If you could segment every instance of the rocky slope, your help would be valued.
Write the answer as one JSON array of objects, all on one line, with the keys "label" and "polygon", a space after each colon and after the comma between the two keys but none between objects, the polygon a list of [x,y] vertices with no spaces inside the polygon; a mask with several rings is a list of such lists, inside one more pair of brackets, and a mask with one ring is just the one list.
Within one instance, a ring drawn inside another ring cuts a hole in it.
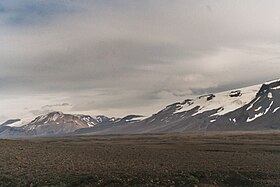
[{"label": "rocky slope", "polygon": [[88,129],[88,134],[100,134],[123,133],[149,133],[172,132],[197,131],[212,131],[247,130],[280,129],[280,80],[275,80],[263,84],[219,93],[200,96],[195,98],[189,99],[169,105],[165,108],[157,113],[143,120],[131,124],[111,125],[111,127],[106,127],[102,126],[97,128]]},{"label": "rocky slope", "polygon": [[60,112],[53,112],[36,118],[29,123],[20,127],[11,127],[6,126],[14,121],[8,121],[0,126],[0,137],[37,136],[64,135],[91,134],[122,134],[175,132],[194,131],[209,131],[250,130],[265,130],[280,129],[280,80],[274,80],[263,84],[214,94],[203,95],[198,97],[189,99],[169,105],[157,113],[145,118],[145,117],[137,115],[129,115],[121,119],[109,118],[105,116],[100,116],[92,117],[88,115],[78,115],[64,114]]},{"label": "rocky slope", "polygon": [[88,115],[80,115],[64,114],[61,112],[52,112],[46,115],[39,116],[29,123],[20,127],[12,127],[8,126],[9,123],[7,122],[1,126],[0,131],[0,137],[6,137],[13,136],[11,137],[26,136],[49,136],[67,134],[79,129],[84,128],[88,128],[96,126],[105,123],[113,122],[115,118],[109,118],[105,116],[100,116],[92,117]]}]

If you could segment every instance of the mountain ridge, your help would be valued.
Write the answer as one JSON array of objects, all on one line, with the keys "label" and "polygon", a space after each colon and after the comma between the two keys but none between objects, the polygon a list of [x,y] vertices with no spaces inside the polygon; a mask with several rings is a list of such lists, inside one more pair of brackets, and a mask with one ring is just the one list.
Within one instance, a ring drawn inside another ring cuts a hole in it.
[{"label": "mountain ridge", "polygon": [[9,133],[13,136],[38,136],[61,135],[96,134],[124,134],[147,133],[182,132],[187,131],[212,131],[247,130],[280,129],[279,117],[280,107],[280,79],[266,82],[263,84],[211,94],[208,94],[188,99],[168,105],[163,109],[153,115],[146,117],[139,115],[129,115],[122,118],[110,118],[102,115],[93,117],[89,115],[77,114],[65,114],[61,112],[52,112],[48,114],[37,117],[29,123],[19,127],[9,127],[5,125],[0,130],[0,137],[9,137]]}]

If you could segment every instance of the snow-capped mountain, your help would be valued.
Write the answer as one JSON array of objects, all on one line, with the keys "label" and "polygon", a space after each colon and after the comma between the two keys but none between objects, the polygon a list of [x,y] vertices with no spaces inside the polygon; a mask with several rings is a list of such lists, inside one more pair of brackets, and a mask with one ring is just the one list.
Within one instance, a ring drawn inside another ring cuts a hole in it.
[{"label": "snow-capped mountain", "polygon": [[1,125],[0,132],[0,137],[19,136],[41,136],[58,135],[67,134],[73,132],[78,129],[85,128],[93,127],[102,124],[112,122],[116,119],[114,118],[109,118],[105,116],[98,116],[92,117],[88,115],[79,115],[65,114],[61,112],[51,112],[51,113],[37,117],[29,123],[24,125],[20,127],[10,127],[9,125],[18,120],[10,120]]},{"label": "snow-capped mountain", "polygon": [[66,134],[74,131],[78,129],[85,128],[93,127],[99,124],[109,122],[114,120],[105,116],[100,116],[92,117],[88,115],[80,115],[64,114],[61,112],[52,112],[48,114],[40,116],[34,119],[34,120],[20,128],[24,129],[27,134],[32,135],[47,135]]},{"label": "snow-capped mountain", "polygon": [[[214,129],[215,130],[247,130],[270,129],[280,129],[280,122],[279,124],[280,118],[280,80],[275,80],[266,83],[262,85],[258,91],[253,99],[247,104],[241,107],[234,111],[228,113],[222,116],[217,117],[217,120],[210,125],[208,129],[210,130]],[[228,128],[224,128],[227,127],[221,123],[227,124]]]},{"label": "snow-capped mountain", "polygon": [[60,112],[53,112],[36,118],[29,123],[21,127],[10,127],[6,125],[19,120],[8,121],[0,126],[0,137],[19,136],[34,136],[62,135],[69,134],[73,135],[78,134],[97,134],[148,133],[175,132],[193,131],[248,130],[280,129],[280,80],[274,80],[263,84],[212,94],[203,95],[198,97],[186,99],[183,101],[169,105],[157,113],[149,117],[145,117],[138,115],[129,115],[123,118],[109,118],[105,116],[97,116],[64,114]]},{"label": "snow-capped mountain", "polygon": [[132,124],[112,125],[112,127],[102,127],[90,129],[90,133],[96,134],[117,133],[148,133],[171,132],[197,131],[238,130],[252,130],[275,129],[280,129],[280,80],[275,80],[259,85],[237,89],[214,94],[210,94],[188,99],[181,102],[173,103],[157,113],[147,118]]}]

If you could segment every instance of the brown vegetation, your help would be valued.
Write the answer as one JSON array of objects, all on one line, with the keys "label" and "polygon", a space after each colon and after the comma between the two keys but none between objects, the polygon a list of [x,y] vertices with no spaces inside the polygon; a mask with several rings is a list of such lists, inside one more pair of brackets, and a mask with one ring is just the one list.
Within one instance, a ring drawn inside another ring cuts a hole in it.
[{"label": "brown vegetation", "polygon": [[277,186],[280,182],[280,137],[278,132],[263,132],[205,133],[201,133],[137,135],[91,136],[69,137],[24,139],[16,140],[0,140],[0,186],[117,186],[240,186]]}]

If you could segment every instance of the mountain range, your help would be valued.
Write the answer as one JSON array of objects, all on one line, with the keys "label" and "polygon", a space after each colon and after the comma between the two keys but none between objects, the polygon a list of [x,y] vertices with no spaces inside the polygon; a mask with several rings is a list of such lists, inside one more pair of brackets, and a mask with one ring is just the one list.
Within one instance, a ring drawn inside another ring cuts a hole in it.
[{"label": "mountain range", "polygon": [[280,129],[280,80],[273,80],[263,84],[212,94],[203,95],[193,98],[189,98],[182,101],[171,104],[153,115],[146,117],[139,115],[129,115],[123,118],[118,118],[103,116],[97,116],[65,114],[61,112],[52,112],[48,114],[37,117],[28,123],[18,127],[13,126],[14,123],[18,123],[21,119],[11,119],[0,125],[0,138],[40,136],[57,136],[70,135],[93,134],[128,134],[151,133],[183,132],[188,131],[232,131],[265,130],[275,130]]}]

